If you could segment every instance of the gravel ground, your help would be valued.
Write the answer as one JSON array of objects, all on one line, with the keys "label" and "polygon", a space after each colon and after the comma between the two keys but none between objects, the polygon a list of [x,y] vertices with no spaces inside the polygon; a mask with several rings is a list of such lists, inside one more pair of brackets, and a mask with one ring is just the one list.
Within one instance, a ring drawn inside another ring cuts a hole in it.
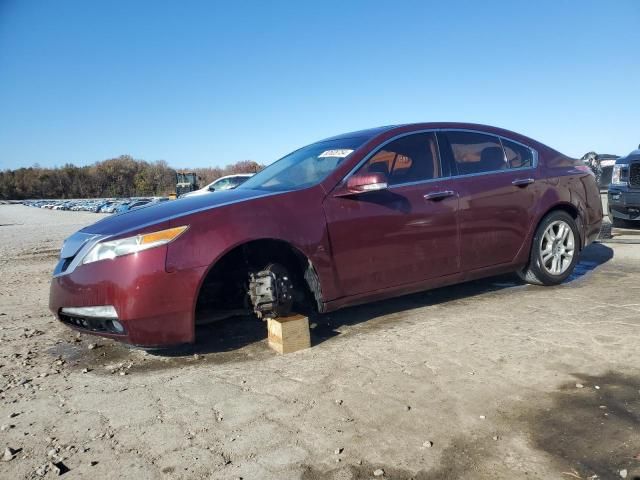
[{"label": "gravel ground", "polygon": [[640,236],[613,230],[614,238],[588,248],[572,280],[554,289],[523,285],[509,275],[348,309],[314,319],[311,349],[280,357],[267,348],[265,325],[256,321],[225,321],[198,331],[198,345],[179,351],[150,354],[91,336],[80,336],[56,322],[47,308],[49,278],[64,237],[98,218],[96,214],[48,211],[16,205],[0,205],[0,448],[8,447],[0,464],[0,479],[50,478],[66,471],[62,478],[243,479],[507,479],[635,478],[640,475],[640,368],[637,337],[640,332]]}]

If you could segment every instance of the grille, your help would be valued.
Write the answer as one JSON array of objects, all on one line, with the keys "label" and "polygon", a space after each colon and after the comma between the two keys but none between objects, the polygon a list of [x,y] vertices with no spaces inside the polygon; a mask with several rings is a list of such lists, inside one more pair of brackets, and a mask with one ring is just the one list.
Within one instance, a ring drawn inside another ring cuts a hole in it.
[{"label": "grille", "polygon": [[640,187],[640,162],[635,162],[630,165],[629,176],[629,183],[631,186]]}]

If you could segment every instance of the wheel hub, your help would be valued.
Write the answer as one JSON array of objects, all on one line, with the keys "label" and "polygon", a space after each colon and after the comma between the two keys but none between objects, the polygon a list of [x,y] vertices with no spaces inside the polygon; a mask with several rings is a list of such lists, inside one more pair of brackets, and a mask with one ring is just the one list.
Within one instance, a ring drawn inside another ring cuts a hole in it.
[{"label": "wheel hub", "polygon": [[285,269],[279,265],[275,264],[269,266],[264,270],[250,275],[249,282],[249,296],[254,307],[254,311],[259,318],[275,318],[286,314],[291,308],[293,301],[293,285]]}]

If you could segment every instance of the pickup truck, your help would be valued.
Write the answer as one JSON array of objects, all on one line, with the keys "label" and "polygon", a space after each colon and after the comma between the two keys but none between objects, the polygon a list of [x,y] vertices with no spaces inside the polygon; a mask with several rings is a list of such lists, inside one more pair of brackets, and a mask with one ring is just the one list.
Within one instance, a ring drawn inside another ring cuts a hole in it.
[{"label": "pickup truck", "polygon": [[640,144],[638,149],[633,151],[625,157],[619,158],[614,166],[612,174],[612,180],[608,190],[608,207],[610,219],[614,227],[640,226]]}]

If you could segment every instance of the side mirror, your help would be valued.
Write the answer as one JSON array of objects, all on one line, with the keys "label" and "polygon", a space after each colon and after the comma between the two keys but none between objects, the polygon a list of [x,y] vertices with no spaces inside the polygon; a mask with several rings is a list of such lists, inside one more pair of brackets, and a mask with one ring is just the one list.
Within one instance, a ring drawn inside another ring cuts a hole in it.
[{"label": "side mirror", "polygon": [[350,193],[361,193],[384,190],[388,188],[388,179],[386,174],[381,172],[373,172],[369,173],[357,173],[348,178],[347,183],[347,191]]},{"label": "side mirror", "polygon": [[211,192],[215,191],[215,187],[214,186],[210,186],[209,185],[208,190]]}]

